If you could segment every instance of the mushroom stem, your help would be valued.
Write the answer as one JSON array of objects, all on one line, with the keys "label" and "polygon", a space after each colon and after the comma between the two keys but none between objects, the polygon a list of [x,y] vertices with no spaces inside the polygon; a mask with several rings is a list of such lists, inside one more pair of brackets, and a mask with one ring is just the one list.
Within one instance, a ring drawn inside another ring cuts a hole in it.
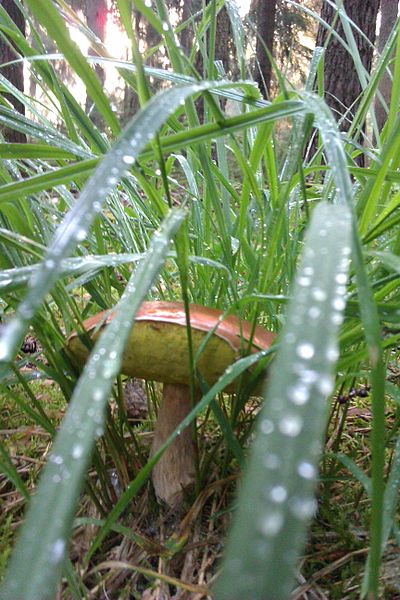
[{"label": "mushroom stem", "polygon": [[[191,426],[184,428],[165,451],[153,469],[152,474],[152,480],[156,496],[172,507],[177,505],[183,498],[184,491],[188,488],[193,486],[195,481],[195,448],[193,440]],[[179,384],[164,384],[162,401],[158,413],[158,417],[151,449],[151,457],[156,453],[191,410],[190,390],[188,386]]]}]

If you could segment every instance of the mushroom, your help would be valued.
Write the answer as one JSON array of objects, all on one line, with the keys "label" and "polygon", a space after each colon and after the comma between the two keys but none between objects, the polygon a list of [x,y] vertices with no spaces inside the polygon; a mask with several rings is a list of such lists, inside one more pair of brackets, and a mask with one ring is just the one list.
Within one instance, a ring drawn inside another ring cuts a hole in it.
[{"label": "mushroom", "polygon": [[[186,316],[183,303],[177,302],[151,301],[142,304],[137,314],[124,351],[120,372],[130,376],[164,383],[163,394],[152,444],[151,455],[155,454],[191,410],[189,382],[188,346],[186,326]],[[230,364],[238,358],[241,350],[256,351],[270,347],[275,336],[261,327],[253,328],[252,324],[231,315],[222,319],[223,313],[219,310],[191,304],[189,308],[193,350],[195,354],[207,334],[213,330],[198,359],[196,367],[208,385],[212,386]],[[195,477],[195,451],[191,430],[188,426],[169,446],[153,469],[152,480],[156,496],[171,506],[177,505],[182,499],[184,490],[193,485]],[[104,311],[82,323],[87,334],[81,336],[75,330],[69,337],[67,342],[68,348],[75,362],[81,365],[88,359],[89,351],[85,338],[88,334],[92,341],[96,341],[102,328],[113,318],[114,314]],[[251,337],[252,343],[251,348],[247,349]],[[226,391],[235,391],[231,385]]]}]

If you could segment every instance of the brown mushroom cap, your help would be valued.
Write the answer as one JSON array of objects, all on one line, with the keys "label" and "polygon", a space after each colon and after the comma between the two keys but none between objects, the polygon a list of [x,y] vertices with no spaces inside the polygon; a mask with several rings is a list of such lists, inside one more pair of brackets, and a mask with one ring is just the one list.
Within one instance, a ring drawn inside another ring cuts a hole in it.
[{"label": "brown mushroom cap", "polygon": [[[186,317],[183,303],[179,302],[150,301],[143,303],[136,315],[134,326],[131,331],[124,351],[121,369],[121,373],[135,377],[167,383],[187,385],[189,381],[188,352],[186,325]],[[209,331],[216,327],[202,351],[196,366],[209,386],[213,385],[229,365],[239,358],[242,352],[247,350],[253,325],[230,314],[221,321],[222,311],[198,305],[190,304],[190,321],[192,333],[193,348],[195,353]],[[87,361],[89,353],[85,340],[76,331],[68,337],[68,348],[79,365]],[[83,322],[85,330],[95,342],[103,328],[113,318],[113,314],[105,311]],[[260,327],[256,327],[252,338],[251,353],[272,345],[275,335]]]}]

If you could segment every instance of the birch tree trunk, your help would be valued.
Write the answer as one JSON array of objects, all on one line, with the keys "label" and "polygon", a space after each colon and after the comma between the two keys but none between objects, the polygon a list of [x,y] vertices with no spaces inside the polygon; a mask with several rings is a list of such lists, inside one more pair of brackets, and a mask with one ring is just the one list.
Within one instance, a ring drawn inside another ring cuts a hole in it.
[{"label": "birch tree trunk", "polygon": [[[23,62],[18,63],[6,66],[0,69],[1,74],[20,91],[24,92],[24,83]],[[25,21],[23,15],[13,0],[0,0],[0,6],[2,6],[11,18],[20,31],[25,35]],[[14,48],[12,43],[8,43],[0,36],[0,64],[13,61],[20,56]],[[26,143],[26,135],[17,131],[8,128],[3,130],[3,134],[8,142],[13,143]],[[18,112],[24,115],[25,111],[24,105],[12,95],[8,94],[3,94]]]}]

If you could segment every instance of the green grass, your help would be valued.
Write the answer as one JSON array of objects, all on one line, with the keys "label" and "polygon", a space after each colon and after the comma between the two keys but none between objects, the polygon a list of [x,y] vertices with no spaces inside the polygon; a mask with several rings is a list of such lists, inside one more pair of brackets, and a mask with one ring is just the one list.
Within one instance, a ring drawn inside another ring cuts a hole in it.
[{"label": "green grass", "polygon": [[[165,593],[189,583],[200,593],[206,584],[216,600],[240,596],[287,598],[294,583],[293,570],[302,554],[308,554],[301,573],[307,581],[350,549],[360,551],[346,560],[340,574],[335,568],[328,586],[332,597],[380,597],[379,572],[398,530],[396,516],[400,461],[398,442],[399,417],[396,373],[399,338],[399,269],[398,206],[400,128],[397,117],[400,55],[397,24],[390,42],[395,50],[393,98],[386,127],[375,145],[366,142],[367,167],[356,167],[352,138],[373,113],[373,99],[390,52],[385,52],[368,81],[347,137],[343,140],[323,99],[310,91],[318,71],[319,52],[312,61],[305,90],[294,90],[282,74],[276,99],[269,105],[245,76],[242,25],[230,2],[228,6],[235,33],[236,59],[244,78],[236,82],[217,80],[210,55],[201,77],[181,51],[171,28],[166,30],[167,13],[162,0],[151,8],[137,1],[137,8],[159,33],[171,70],[148,68],[136,46],[128,0],[118,0],[119,15],[133,46],[134,64],[114,61],[104,53],[104,65],[119,72],[137,96],[141,108],[123,130],[85,58],[71,44],[60,11],[48,0],[30,0],[24,5],[37,47],[21,37],[0,8],[0,29],[27,59],[48,104],[46,115],[34,97],[22,96],[28,112],[23,119],[1,98],[0,122],[28,134],[27,145],[0,144],[0,306],[7,322],[0,339],[1,404],[6,429],[16,430],[1,441],[2,486],[18,503],[2,520],[1,564],[4,569],[23,501],[36,488],[5,576],[3,598],[51,598],[60,584],[65,598],[84,598],[105,589],[119,598],[138,597],[161,576]],[[279,334],[277,346],[266,356],[242,357],[203,398],[184,422],[207,434],[199,437],[200,486],[182,505],[182,514],[167,515],[154,499],[148,477],[160,454],[148,459],[158,388],[148,388],[149,417],[136,428],[124,418],[121,382],[114,384],[125,339],[143,298],[190,301],[230,311]],[[65,337],[87,317],[116,305],[119,315],[99,340],[105,360],[92,360],[79,377],[65,354]],[[45,52],[35,22],[45,28],[77,76],[82,79],[103,122],[99,131],[60,79],[53,61],[34,59]],[[235,402],[220,395],[225,385],[257,360],[273,363],[261,410],[242,389]],[[48,384],[31,380],[15,356],[29,326],[44,349],[37,366]],[[361,383],[371,389],[368,398],[350,401],[368,410],[367,433],[342,406],[331,409],[331,397],[342,396]],[[213,49],[212,15],[222,4],[212,2],[196,22],[196,43],[206,56]],[[16,458],[27,427],[46,433],[32,436],[23,453],[35,461],[25,472]],[[249,453],[241,493],[234,502],[238,448]],[[312,123],[319,129],[319,154],[304,159]],[[283,462],[278,481],[263,464],[271,454]],[[225,417],[222,432],[211,409],[218,393]],[[220,105],[221,97],[236,103],[237,116],[224,115]],[[79,462],[71,452],[81,435],[84,442]],[[101,400],[94,418],[87,418],[94,397]],[[360,538],[346,525],[353,520],[363,530]],[[149,78],[165,85],[152,96]],[[198,119],[198,97],[204,101],[204,120]],[[393,399],[392,413],[384,412],[388,392]],[[185,560],[197,565],[190,582]],[[219,545],[229,535],[222,564]],[[38,466],[50,455],[37,485]],[[299,520],[294,515],[301,499],[304,510]],[[232,501],[237,508],[229,534]],[[330,535],[337,554],[328,554]],[[3,90],[17,93],[3,78]],[[249,574],[257,589],[246,588]],[[298,456],[308,465],[299,470]]]}]

